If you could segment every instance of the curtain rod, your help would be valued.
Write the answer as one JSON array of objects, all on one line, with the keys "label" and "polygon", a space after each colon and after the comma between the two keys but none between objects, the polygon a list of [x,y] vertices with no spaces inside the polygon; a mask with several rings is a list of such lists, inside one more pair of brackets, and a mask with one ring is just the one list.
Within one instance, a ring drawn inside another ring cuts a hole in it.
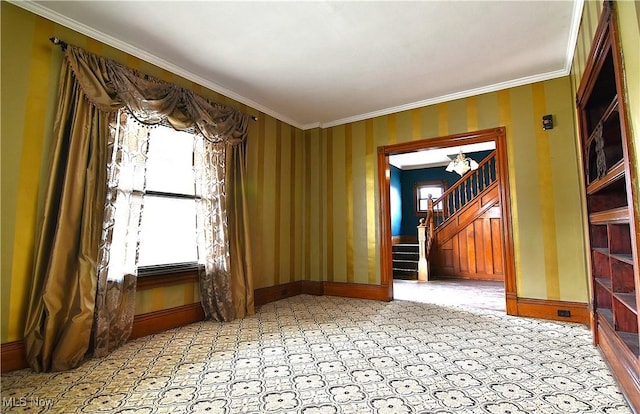
[{"label": "curtain rod", "polygon": [[67,43],[56,37],[50,37],[49,39],[53,44],[58,45],[60,46],[63,51],[65,51],[68,45],[67,44]]},{"label": "curtain rod", "polygon": [[[58,45],[61,47],[62,51],[65,51],[68,45],[67,43],[60,39],[56,37],[50,37],[49,39],[53,44]],[[250,117],[253,121],[257,121],[258,119],[258,117],[253,115],[250,115]]]}]

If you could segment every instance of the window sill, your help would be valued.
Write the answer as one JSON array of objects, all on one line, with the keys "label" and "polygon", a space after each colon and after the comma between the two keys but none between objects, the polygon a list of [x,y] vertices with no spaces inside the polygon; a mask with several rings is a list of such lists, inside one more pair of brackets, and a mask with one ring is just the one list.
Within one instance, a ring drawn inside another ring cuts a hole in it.
[{"label": "window sill", "polygon": [[181,285],[189,283],[196,283],[199,279],[199,268],[196,264],[195,266],[185,267],[164,268],[159,270],[145,269],[138,277],[136,283],[136,288],[138,291],[151,289],[168,286]]}]

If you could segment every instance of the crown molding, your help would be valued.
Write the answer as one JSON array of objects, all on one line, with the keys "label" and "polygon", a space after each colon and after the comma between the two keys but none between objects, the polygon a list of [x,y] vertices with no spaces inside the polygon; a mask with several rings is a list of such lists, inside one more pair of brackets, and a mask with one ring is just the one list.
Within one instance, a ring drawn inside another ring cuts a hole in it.
[{"label": "crown molding", "polygon": [[181,67],[145,51],[88,26],[75,20],[60,14],[44,6],[31,0],[5,0],[10,3],[94,39],[143,60],[209,89],[250,107],[258,111],[273,117],[297,128],[303,129],[303,125],[288,117],[270,109],[250,99],[236,93],[222,86],[200,76],[192,73]]},{"label": "crown molding", "polygon": [[58,13],[42,5],[31,0],[5,0],[10,3],[69,28],[117,49],[148,62],[248,106],[260,112],[273,117],[303,131],[318,128],[327,128],[376,117],[455,100],[557,78],[569,75],[575,50],[582,13],[585,0],[575,0],[568,44],[566,52],[564,68],[559,70],[512,80],[423,100],[339,119],[325,122],[300,123],[290,118],[226,88],[163,59]]},{"label": "crown molding", "polygon": [[572,13],[572,18],[565,60],[565,71],[569,74],[571,70],[572,65],[578,38],[580,25],[584,6],[584,0],[574,0],[574,7]]},{"label": "crown molding", "polygon": [[301,129],[304,130],[308,130],[318,128],[322,128],[322,124],[319,122],[312,122],[314,123],[310,123],[302,125]]},{"label": "crown molding", "polygon": [[335,126],[399,112],[455,100],[497,91],[543,81],[558,78],[570,74],[566,69],[559,70],[521,78],[473,89],[463,91],[415,102],[401,105],[337,120],[324,123],[321,123],[321,128],[329,128]]}]

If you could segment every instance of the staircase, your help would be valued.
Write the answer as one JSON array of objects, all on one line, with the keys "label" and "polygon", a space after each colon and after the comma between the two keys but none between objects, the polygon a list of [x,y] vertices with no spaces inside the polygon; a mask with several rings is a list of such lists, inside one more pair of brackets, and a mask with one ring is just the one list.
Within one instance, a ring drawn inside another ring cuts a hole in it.
[{"label": "staircase", "polygon": [[393,279],[418,280],[419,244],[394,244],[392,247],[392,257]]},{"label": "staircase", "polygon": [[[419,248],[414,268],[418,269],[418,263],[423,263],[422,273],[415,272],[421,276],[420,280],[427,280],[431,267],[442,276],[448,274],[453,276],[474,278],[478,277],[489,278],[500,277],[501,270],[493,270],[493,260],[502,256],[500,252],[494,254],[492,248],[495,243],[490,238],[485,242],[483,230],[499,229],[499,226],[493,226],[491,220],[497,213],[499,218],[499,210],[496,206],[499,202],[498,178],[496,169],[495,150],[481,162],[476,170],[468,172],[456,183],[435,200],[429,198],[427,215],[418,226],[418,238],[424,240],[425,245],[424,252],[420,252]],[[477,263],[477,258],[483,259],[482,252],[491,256],[485,262]],[[394,249],[394,278],[400,278],[396,273],[396,254]],[[495,230],[494,238],[499,246],[499,236]],[[474,244],[476,237],[481,241],[479,245]],[[424,254],[423,261],[419,262],[420,254]],[[433,206],[443,206],[438,211]],[[487,262],[492,268],[488,270]]]}]

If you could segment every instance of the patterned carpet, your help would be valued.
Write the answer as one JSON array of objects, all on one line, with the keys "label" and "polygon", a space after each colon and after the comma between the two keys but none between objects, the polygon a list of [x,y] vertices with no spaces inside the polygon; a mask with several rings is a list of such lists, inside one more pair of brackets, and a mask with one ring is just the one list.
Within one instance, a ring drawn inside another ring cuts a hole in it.
[{"label": "patterned carpet", "polygon": [[89,360],[75,371],[50,374],[36,374],[23,370],[2,376],[2,412],[172,413],[193,412],[226,413],[491,413],[631,413],[597,350],[592,346],[589,329],[579,325],[511,317],[501,312],[450,307],[405,301],[383,302],[322,296],[302,295],[262,306],[255,316],[225,324],[204,322],[132,341],[106,358]]},{"label": "patterned carpet", "polygon": [[506,301],[504,285],[502,281],[475,280],[465,279],[431,279],[427,282],[423,282],[408,280],[393,280],[394,299],[448,306],[460,306],[506,312]]}]

